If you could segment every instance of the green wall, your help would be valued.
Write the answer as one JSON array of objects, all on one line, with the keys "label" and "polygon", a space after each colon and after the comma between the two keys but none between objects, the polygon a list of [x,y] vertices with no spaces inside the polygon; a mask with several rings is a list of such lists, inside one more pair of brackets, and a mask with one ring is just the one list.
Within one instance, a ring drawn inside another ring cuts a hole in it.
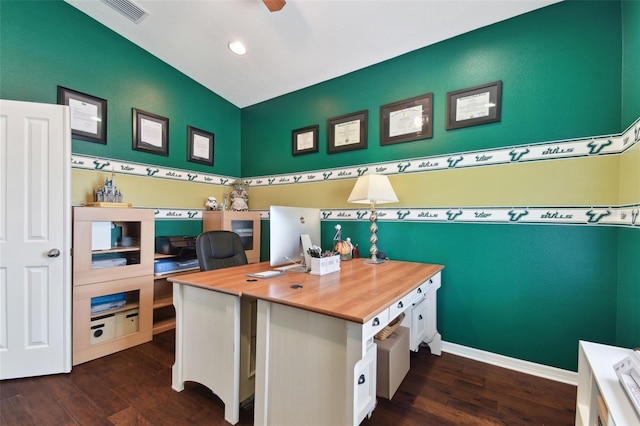
[{"label": "green wall", "polygon": [[[107,145],[77,140],[72,141],[72,153],[225,175],[240,176],[240,109],[69,5],[61,1],[12,1],[0,0],[0,98],[56,104],[58,85],[108,100]],[[169,118],[169,155],[165,156],[132,150],[132,107]],[[187,124],[215,134],[214,167],[186,161]]]},{"label": "green wall", "polygon": [[[640,231],[632,229],[619,229],[618,234],[618,277],[617,300],[617,321],[616,344],[628,347],[639,347],[640,337],[640,268],[638,260],[640,259]],[[622,128],[629,126],[640,114],[640,1],[622,1],[623,64],[622,87]],[[640,154],[635,154],[636,158],[640,158]],[[636,169],[640,168],[639,164]]]},{"label": "green wall", "polygon": [[[547,7],[404,55],[359,71],[242,110],[242,176],[257,176],[368,163],[538,142],[616,133],[620,132],[621,53],[620,6],[619,2],[568,2]],[[434,94],[433,139],[385,146],[379,146],[379,106],[429,92]],[[502,120],[498,123],[450,131],[444,130],[446,93],[497,80],[503,81]],[[369,111],[369,140],[368,149],[327,155],[326,119],[366,109]],[[319,153],[291,157],[291,130],[319,123]]]},{"label": "green wall", "polygon": [[622,1],[622,31],[623,49],[624,53],[623,57],[622,80],[622,108],[623,112],[622,127],[623,129],[630,125],[638,117],[640,109],[640,78],[638,77],[640,68],[640,1]]}]

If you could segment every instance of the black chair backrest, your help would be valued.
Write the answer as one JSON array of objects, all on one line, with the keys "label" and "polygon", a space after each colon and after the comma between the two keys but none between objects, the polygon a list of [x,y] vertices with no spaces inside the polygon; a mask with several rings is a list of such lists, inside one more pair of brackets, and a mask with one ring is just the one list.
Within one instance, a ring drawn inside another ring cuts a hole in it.
[{"label": "black chair backrest", "polygon": [[204,271],[229,267],[243,265],[248,263],[246,255],[239,235],[231,231],[217,230],[204,232],[199,235],[196,240],[196,252],[199,263],[200,269]]}]

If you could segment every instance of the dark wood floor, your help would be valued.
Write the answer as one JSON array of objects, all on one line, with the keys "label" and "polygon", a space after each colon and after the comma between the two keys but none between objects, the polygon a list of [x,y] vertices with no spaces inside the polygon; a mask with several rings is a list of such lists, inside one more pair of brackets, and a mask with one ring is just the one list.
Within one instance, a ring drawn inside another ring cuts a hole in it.
[{"label": "dark wood floor", "polygon": [[[169,331],[155,336],[154,341],[78,366],[69,374],[0,381],[0,426],[24,425],[229,425],[224,420],[224,406],[218,398],[200,384],[188,383],[185,390],[179,393],[171,389],[171,366],[174,360],[174,331]],[[372,417],[363,422],[364,426],[393,425],[419,426],[430,425],[568,425],[574,424],[576,387],[504,369],[445,353],[441,357],[430,355],[428,348],[411,355],[411,369],[391,401],[380,398]],[[250,425],[254,422],[251,407],[240,410],[240,425]]]}]

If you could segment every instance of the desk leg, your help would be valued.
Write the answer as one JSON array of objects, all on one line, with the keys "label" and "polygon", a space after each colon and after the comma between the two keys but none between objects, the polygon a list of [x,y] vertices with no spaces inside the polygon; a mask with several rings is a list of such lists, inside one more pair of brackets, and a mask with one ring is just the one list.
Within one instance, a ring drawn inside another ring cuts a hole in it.
[{"label": "desk leg", "polygon": [[430,349],[431,354],[440,356],[441,354],[441,337],[440,333],[436,333],[431,341],[427,343]]},{"label": "desk leg", "polygon": [[239,297],[193,286],[174,283],[174,303],[176,307],[176,360],[172,370],[172,388],[177,391],[183,390],[185,381],[192,381],[200,383],[207,387],[225,403],[225,420],[233,425],[239,422],[239,413],[240,317],[240,301]]},{"label": "desk leg", "polygon": [[173,302],[176,314],[176,322],[175,333],[176,337],[175,348],[175,361],[172,370],[172,388],[176,391],[181,392],[184,388],[183,369],[182,367],[184,363],[183,358],[183,333],[182,329],[183,325],[183,300],[182,293],[183,285],[174,282],[173,287]]},{"label": "desk leg", "polygon": [[256,348],[255,381],[254,414],[254,425],[259,426],[268,424],[268,402],[269,374],[269,360],[270,352],[269,348],[270,336],[270,311],[271,304],[258,299],[256,325]]}]

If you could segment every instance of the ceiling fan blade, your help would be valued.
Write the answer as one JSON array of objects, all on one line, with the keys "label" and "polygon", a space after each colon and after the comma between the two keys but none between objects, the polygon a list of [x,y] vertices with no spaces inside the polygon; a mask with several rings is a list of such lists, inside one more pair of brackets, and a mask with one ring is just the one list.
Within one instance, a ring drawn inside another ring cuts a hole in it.
[{"label": "ceiling fan blade", "polygon": [[270,12],[274,12],[279,11],[285,6],[286,2],[285,0],[262,0],[266,6],[270,11]]}]

